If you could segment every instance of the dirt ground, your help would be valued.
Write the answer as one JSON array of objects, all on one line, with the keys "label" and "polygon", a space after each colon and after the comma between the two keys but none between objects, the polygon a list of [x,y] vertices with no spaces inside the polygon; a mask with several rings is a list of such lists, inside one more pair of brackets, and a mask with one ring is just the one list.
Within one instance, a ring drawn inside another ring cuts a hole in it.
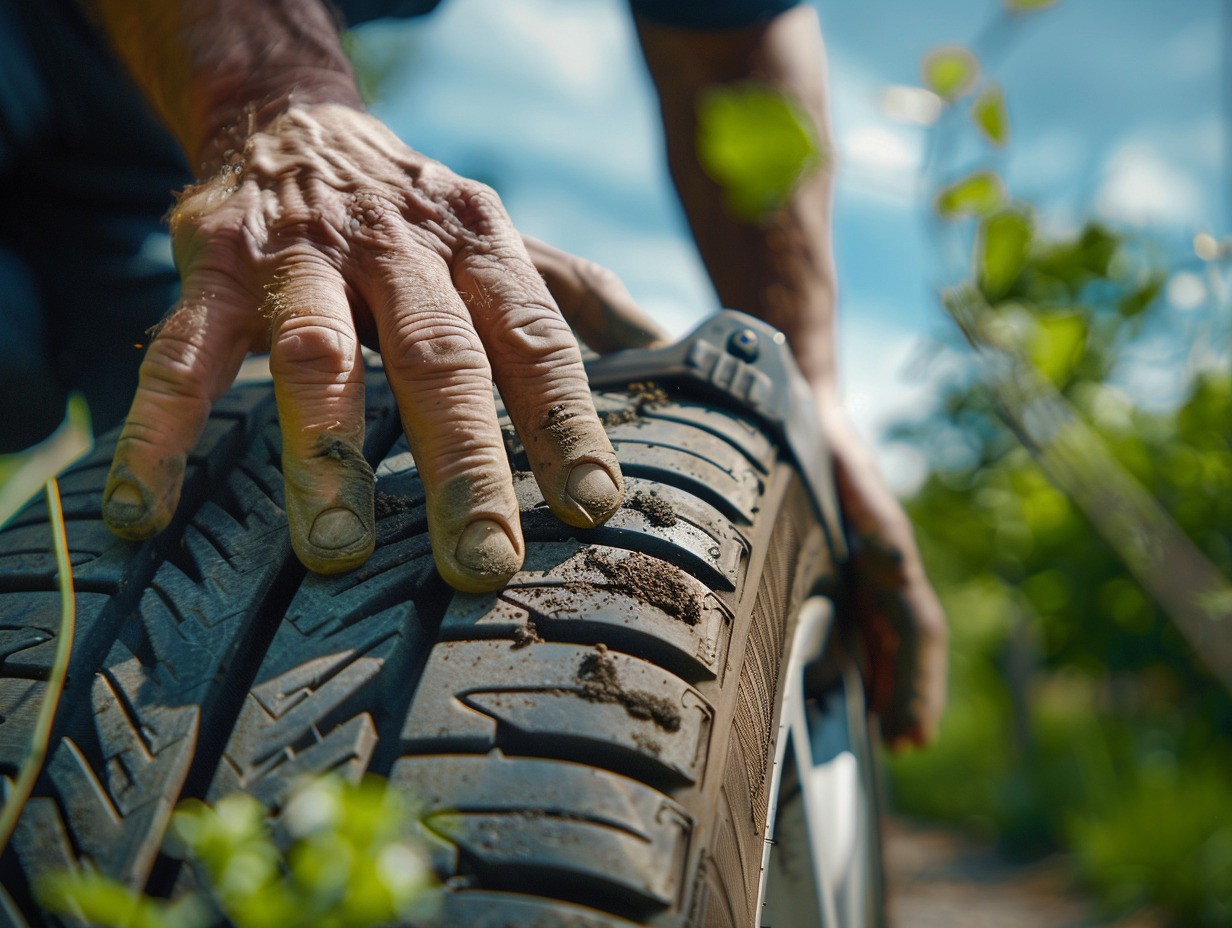
[{"label": "dirt ground", "polygon": [[890,911],[890,928],[1166,928],[1165,922],[1147,911],[1114,921],[1101,920],[1092,901],[1071,884],[1063,858],[1055,857],[1025,865],[1010,864],[992,848],[960,834],[903,819],[891,818],[886,825],[886,864]]}]

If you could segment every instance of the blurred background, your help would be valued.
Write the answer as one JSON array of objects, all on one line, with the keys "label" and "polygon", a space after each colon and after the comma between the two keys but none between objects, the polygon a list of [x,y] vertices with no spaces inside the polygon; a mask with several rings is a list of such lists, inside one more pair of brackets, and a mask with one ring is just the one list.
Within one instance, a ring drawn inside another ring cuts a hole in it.
[{"label": "blurred background", "polygon": [[[840,273],[842,381],[849,410],[909,509],[953,627],[951,705],[934,747],[889,760],[887,792],[896,814],[889,846],[898,925],[1232,926],[1232,612],[1232,420],[1228,295],[1232,182],[1227,167],[1232,85],[1232,6],[1212,0],[865,0],[816,2],[827,44],[838,177],[834,226]],[[423,20],[366,24],[347,40],[377,111],[408,144],[497,189],[520,230],[616,270],[645,309],[677,335],[718,308],[669,185],[650,86],[622,0],[450,0]],[[0,519],[42,480],[29,456],[0,459]],[[70,425],[36,453],[44,473],[80,450],[86,412],[70,408]]]}]

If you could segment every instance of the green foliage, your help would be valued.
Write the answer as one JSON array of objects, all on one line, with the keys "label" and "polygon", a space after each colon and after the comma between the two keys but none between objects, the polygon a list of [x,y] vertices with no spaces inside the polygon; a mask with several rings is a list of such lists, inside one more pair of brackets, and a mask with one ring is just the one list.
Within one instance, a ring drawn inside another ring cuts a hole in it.
[{"label": "green foliage", "polygon": [[357,785],[330,775],[304,784],[282,809],[279,824],[287,845],[285,855],[270,830],[268,809],[246,793],[229,794],[212,807],[195,799],[181,802],[173,816],[165,850],[192,864],[208,892],[171,902],[146,897],[127,886],[87,869],[48,875],[35,887],[39,904],[56,914],[76,915],[90,924],[128,928],[205,928],[226,919],[238,928],[359,928],[389,924],[431,912],[434,878],[403,798],[377,777],[367,777]]},{"label": "green foliage", "polygon": [[750,82],[716,89],[704,94],[698,105],[695,145],[701,167],[723,190],[728,209],[740,219],[753,220],[781,208],[801,178],[821,163],[824,156],[815,126],[800,104],[769,85]]},{"label": "green foliage", "polygon": [[1027,265],[1032,237],[1033,225],[1030,213],[1020,208],[1010,208],[988,216],[981,223],[977,241],[977,254],[976,261],[978,286],[987,301],[992,305],[1006,296]]},{"label": "green foliage", "polygon": [[[943,234],[968,236],[972,256],[968,280],[943,292],[943,302],[970,340],[985,347],[989,366],[949,376],[939,410],[897,432],[927,455],[931,476],[908,503],[928,568],[952,622],[950,704],[936,744],[926,752],[895,759],[891,766],[896,804],[905,811],[955,822],[999,838],[1006,851],[1027,856],[1067,847],[1111,914],[1149,905],[1189,928],[1232,927],[1232,696],[1207,674],[1188,644],[1072,501],[1052,485],[1019,439],[1033,408],[1009,409],[997,379],[1031,372],[1092,428],[1114,457],[1163,507],[1223,577],[1232,576],[1232,374],[1208,371],[1195,376],[1172,408],[1143,410],[1116,385],[1125,377],[1125,359],[1146,342],[1185,348],[1191,330],[1159,306],[1168,271],[1149,246],[1092,221],[1072,236],[1046,241],[1037,234],[1029,205],[1011,200],[998,174],[986,168],[940,190],[933,208],[944,219],[976,218],[975,228],[955,222],[942,227]],[[977,85],[978,75],[943,49],[925,58],[925,83],[950,101]],[[1002,92],[986,81],[971,108],[972,122],[987,143],[1000,148],[1010,136]],[[1011,12],[1024,13],[1050,5],[1049,0],[1006,0]],[[1205,606],[1216,616],[1230,614],[1221,594]]]},{"label": "green foliage", "polygon": [[[932,474],[908,504],[930,571],[953,623],[951,704],[935,748],[892,763],[896,803],[907,811],[958,822],[1000,838],[1007,850],[1028,855],[1068,846],[1111,912],[1148,904],[1164,909],[1180,924],[1209,928],[1232,925],[1232,778],[1232,697],[1201,670],[1191,649],[1069,499],[1052,485],[1004,422],[979,378],[953,376],[935,415],[897,430],[927,455]],[[1175,409],[1141,410],[1115,385],[1128,352],[1146,340],[1184,340],[1158,298],[1165,275],[1142,245],[1094,222],[1062,240],[1045,241],[1013,228],[1005,270],[988,273],[989,227],[1015,209],[988,218],[974,263],[982,294],[970,285],[951,291],[948,305],[987,341],[1024,360],[1047,378],[1225,576],[1232,575],[1232,378],[1225,371],[1197,375]]]},{"label": "green foliage", "polygon": [[1008,144],[1010,129],[1003,92],[999,86],[991,84],[978,95],[972,107],[971,116],[974,123],[988,142],[997,147],[1003,147]]},{"label": "green foliage", "polygon": [[1168,908],[1180,924],[1196,926],[1232,925],[1232,798],[1227,781],[1232,758],[1225,750],[1212,758],[1180,766],[1170,752],[1158,751],[1143,758],[1141,765],[1122,778],[1115,792],[1094,809],[1074,813],[1068,831],[1091,880],[1101,887],[1112,909],[1128,909],[1150,902]]},{"label": "green foliage", "polygon": [[975,84],[979,76],[979,62],[975,55],[967,49],[960,46],[949,46],[936,49],[928,54],[922,62],[921,72],[924,85],[946,101],[951,101],[967,93]]},{"label": "green foliage", "polygon": [[999,175],[990,171],[980,171],[969,175],[941,189],[935,200],[935,208],[943,218],[952,219],[968,216],[983,216],[991,213],[1003,204],[1007,196],[1004,183]]}]

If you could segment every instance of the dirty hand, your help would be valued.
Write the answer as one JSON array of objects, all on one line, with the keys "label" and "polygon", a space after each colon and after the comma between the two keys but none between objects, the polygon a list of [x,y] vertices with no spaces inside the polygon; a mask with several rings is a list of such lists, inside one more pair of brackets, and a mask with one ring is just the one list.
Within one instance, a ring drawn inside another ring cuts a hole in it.
[{"label": "dirty hand", "polygon": [[[215,401],[229,388],[247,351],[268,350],[282,432],[287,511],[294,550],[307,567],[327,574],[362,564],[374,548],[373,473],[363,457],[364,417],[362,342],[378,345],[425,488],[434,558],[443,577],[458,589],[477,591],[497,588],[520,567],[524,552],[517,503],[491,391],[496,381],[548,505],[566,523],[585,528],[606,520],[621,504],[622,481],[615,455],[594,410],[576,341],[494,192],[405,147],[380,121],[350,106],[329,103],[292,107],[249,137],[242,154],[211,179],[184,192],[170,217],[176,258],[183,282],[181,298],[151,342],[104,494],[104,517],[115,532],[133,540],[153,536],[169,523],[178,503],[185,464]],[[588,289],[579,277],[572,290],[581,305]]]},{"label": "dirty hand", "polygon": [[857,435],[843,411],[834,402],[820,405],[824,432],[831,450],[840,505],[852,544],[848,575],[857,616],[868,658],[867,681],[870,709],[880,717],[882,737],[893,749],[926,744],[934,735],[945,706],[948,632],[943,609],[924,572],[922,562],[909,519],[883,481],[873,456]]}]

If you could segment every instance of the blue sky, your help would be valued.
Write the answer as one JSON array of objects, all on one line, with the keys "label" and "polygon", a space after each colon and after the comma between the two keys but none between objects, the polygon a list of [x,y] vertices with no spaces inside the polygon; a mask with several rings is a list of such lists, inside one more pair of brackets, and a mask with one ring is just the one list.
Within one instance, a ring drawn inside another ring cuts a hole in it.
[{"label": "blue sky", "polygon": [[[927,406],[932,387],[913,362],[930,342],[951,332],[933,294],[946,273],[920,206],[920,171],[931,131],[891,117],[883,104],[887,87],[918,83],[920,58],[932,47],[986,36],[987,70],[1005,88],[1013,134],[1009,154],[991,160],[979,145],[962,145],[944,162],[945,174],[988,163],[1005,174],[1012,193],[1036,202],[1046,228],[1067,229],[1094,211],[1116,221],[1147,227],[1183,251],[1196,232],[1229,232],[1224,126],[1220,114],[1221,22],[1217,0],[1062,0],[1049,10],[1012,21],[998,0],[833,0],[817,3],[829,56],[833,117],[841,167],[834,224],[841,292],[842,374],[848,405],[859,427],[874,443],[896,486],[907,488],[920,476],[918,459],[880,440],[886,424]],[[405,141],[459,171],[495,184],[520,229],[617,270],[641,304],[672,331],[682,332],[717,306],[690,240],[665,171],[652,93],[622,0],[448,0],[424,20],[366,25],[358,34],[361,51],[398,62],[375,109]]]}]

